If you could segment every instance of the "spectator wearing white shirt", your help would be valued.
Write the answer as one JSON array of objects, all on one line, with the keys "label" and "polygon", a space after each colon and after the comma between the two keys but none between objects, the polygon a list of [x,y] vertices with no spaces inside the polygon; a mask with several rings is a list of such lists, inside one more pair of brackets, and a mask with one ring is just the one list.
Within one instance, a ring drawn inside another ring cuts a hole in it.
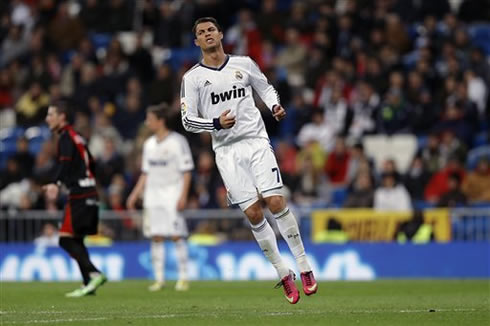
[{"label": "spectator wearing white shirt", "polygon": [[324,112],[321,110],[315,109],[312,114],[311,122],[304,125],[300,130],[297,139],[297,143],[301,148],[312,142],[318,142],[321,146],[327,153],[331,151],[335,143],[336,136],[334,131],[331,127],[327,126],[324,122]]},{"label": "spectator wearing white shirt", "polygon": [[382,175],[382,183],[380,187],[376,189],[374,196],[374,210],[391,211],[399,211],[404,212],[411,211],[412,208],[411,203],[411,199],[409,194],[405,187],[401,184],[396,184],[396,179],[394,173],[387,173]]}]

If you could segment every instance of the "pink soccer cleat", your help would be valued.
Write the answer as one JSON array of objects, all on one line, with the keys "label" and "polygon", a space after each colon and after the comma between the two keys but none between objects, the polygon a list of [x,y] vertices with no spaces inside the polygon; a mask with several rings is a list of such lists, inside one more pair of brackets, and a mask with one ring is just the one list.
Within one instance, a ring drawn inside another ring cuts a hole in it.
[{"label": "pink soccer cleat", "polygon": [[301,277],[303,288],[304,293],[308,296],[316,293],[318,288],[318,285],[315,279],[312,271],[307,271],[309,272],[305,272],[301,273]]},{"label": "pink soccer cleat", "polygon": [[283,287],[287,301],[291,304],[295,304],[299,301],[300,297],[300,295],[294,281],[296,277],[294,273],[290,271],[289,275],[288,275],[281,279],[281,281],[274,287],[277,288],[283,286]]}]

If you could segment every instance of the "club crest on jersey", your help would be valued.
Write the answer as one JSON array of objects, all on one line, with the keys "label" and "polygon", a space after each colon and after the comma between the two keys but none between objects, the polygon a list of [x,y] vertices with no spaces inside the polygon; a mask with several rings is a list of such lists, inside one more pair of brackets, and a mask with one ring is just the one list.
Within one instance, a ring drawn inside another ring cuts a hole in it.
[{"label": "club crest on jersey", "polygon": [[231,90],[216,94],[213,92],[209,95],[211,95],[211,100],[212,104],[217,104],[220,102],[224,102],[233,99],[240,98],[245,96],[245,88],[238,88],[238,90],[236,86],[233,86]]},{"label": "club crest on jersey", "polygon": [[243,76],[241,72],[237,70],[236,72],[235,70],[235,78],[238,80],[242,80],[243,78]]},{"label": "club crest on jersey", "polygon": [[186,105],[183,101],[181,104],[181,113],[184,114],[186,113],[187,109]]}]

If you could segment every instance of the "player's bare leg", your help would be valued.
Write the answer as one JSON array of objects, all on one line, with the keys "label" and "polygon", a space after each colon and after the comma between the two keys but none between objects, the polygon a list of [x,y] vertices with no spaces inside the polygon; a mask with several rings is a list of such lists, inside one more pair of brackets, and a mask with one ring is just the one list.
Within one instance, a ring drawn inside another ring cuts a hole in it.
[{"label": "player's bare leg", "polygon": [[280,232],[282,236],[286,241],[296,261],[301,273],[301,278],[304,292],[307,296],[316,293],[318,286],[313,274],[312,269],[307,259],[304,247],[299,230],[299,228],[295,217],[287,206],[283,196],[275,195],[264,198],[264,200],[276,220]]},{"label": "player's bare leg", "polygon": [[286,298],[291,304],[295,304],[299,299],[299,293],[294,283],[294,273],[291,272],[284,262],[279,252],[275,235],[271,227],[265,218],[261,207],[258,201],[257,201],[246,209],[244,212],[250,221],[253,234],[264,254],[274,267],[281,281],[277,285],[283,286]]},{"label": "player's bare leg", "polygon": [[165,255],[164,238],[160,236],[153,236],[151,242],[151,257],[153,269],[155,277],[155,282],[147,288],[152,292],[161,290],[165,284],[164,273],[165,259]]},{"label": "player's bare leg", "polygon": [[178,265],[178,279],[174,289],[177,291],[186,291],[189,289],[188,272],[187,274],[188,268],[188,252],[187,243],[185,239],[181,237],[174,237],[173,239],[175,246],[176,254]]}]

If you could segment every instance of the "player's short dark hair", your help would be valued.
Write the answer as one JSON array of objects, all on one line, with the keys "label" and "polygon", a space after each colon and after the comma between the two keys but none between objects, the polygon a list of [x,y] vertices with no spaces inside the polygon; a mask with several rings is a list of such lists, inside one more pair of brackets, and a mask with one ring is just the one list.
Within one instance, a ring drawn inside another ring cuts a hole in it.
[{"label": "player's short dark hair", "polygon": [[196,33],[197,25],[201,23],[210,22],[214,24],[220,33],[221,31],[222,33],[222,28],[214,17],[201,17],[196,20],[193,26],[192,31],[193,35],[197,34]]},{"label": "player's short dark hair", "polygon": [[65,119],[69,124],[73,123],[73,112],[70,107],[67,101],[65,100],[56,100],[50,104],[50,106],[56,108],[57,113],[59,114],[63,114],[65,115]]},{"label": "player's short dark hair", "polygon": [[169,120],[170,112],[171,111],[169,105],[166,103],[161,103],[156,105],[152,105],[147,108],[147,113],[152,113],[160,120],[165,120],[166,123]]}]

